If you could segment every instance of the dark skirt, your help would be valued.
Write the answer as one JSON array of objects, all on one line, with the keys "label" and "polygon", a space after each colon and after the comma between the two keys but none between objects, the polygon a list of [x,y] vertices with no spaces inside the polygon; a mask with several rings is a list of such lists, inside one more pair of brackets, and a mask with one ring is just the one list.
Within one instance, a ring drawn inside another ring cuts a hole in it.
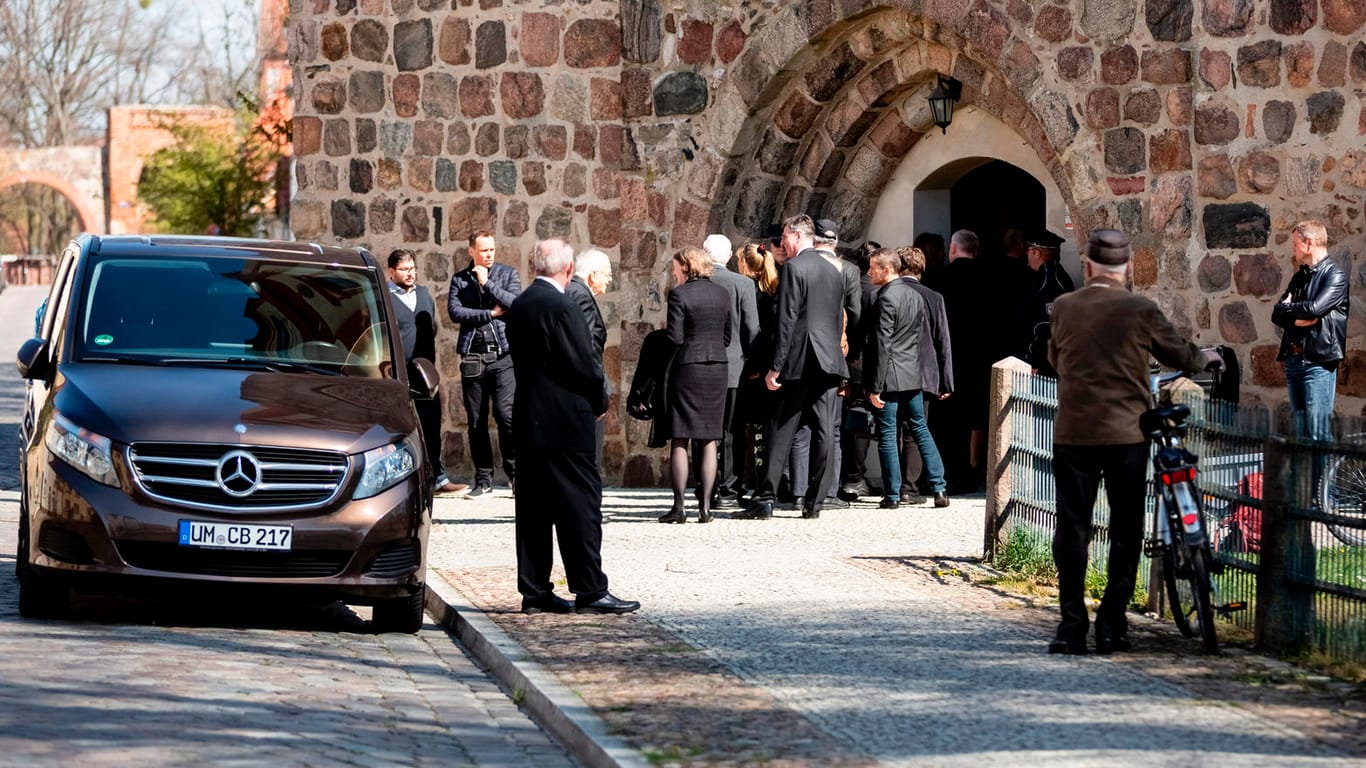
[{"label": "dark skirt", "polygon": [[673,366],[669,378],[668,404],[669,436],[673,439],[717,440],[722,437],[725,398],[728,385],[727,362],[710,363],[690,363]]}]

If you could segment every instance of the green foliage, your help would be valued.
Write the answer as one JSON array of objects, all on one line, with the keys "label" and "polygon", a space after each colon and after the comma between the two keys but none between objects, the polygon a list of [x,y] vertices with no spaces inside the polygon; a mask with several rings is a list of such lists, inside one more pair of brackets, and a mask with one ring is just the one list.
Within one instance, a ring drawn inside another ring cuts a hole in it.
[{"label": "green foliage", "polygon": [[995,558],[994,565],[1001,570],[1020,574],[1027,577],[1051,580],[1056,579],[1056,570],[1049,545],[1041,535],[1023,527],[1012,528],[1005,544]]},{"label": "green foliage", "polygon": [[165,126],[177,139],[176,144],[157,152],[146,162],[138,192],[140,200],[154,213],[159,231],[189,234],[219,234],[227,236],[249,236],[257,233],[257,227],[267,211],[267,203],[273,190],[273,173],[281,153],[278,143],[250,122],[255,116],[255,109],[245,109],[235,130],[184,123],[173,123]]}]

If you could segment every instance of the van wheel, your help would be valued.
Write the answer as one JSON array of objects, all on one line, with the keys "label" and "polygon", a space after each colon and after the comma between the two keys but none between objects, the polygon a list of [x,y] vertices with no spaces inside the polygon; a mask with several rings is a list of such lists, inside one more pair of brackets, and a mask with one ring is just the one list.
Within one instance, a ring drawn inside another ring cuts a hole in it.
[{"label": "van wheel", "polygon": [[424,584],[412,595],[376,603],[373,608],[372,629],[377,633],[416,633],[422,626],[424,622],[426,588]]},{"label": "van wheel", "polygon": [[71,599],[70,587],[62,577],[44,573],[39,569],[33,567],[29,561],[30,538],[27,511],[23,509],[20,516],[18,548],[16,554],[16,573],[19,589],[18,609],[21,615],[27,618],[60,618],[68,612]]}]

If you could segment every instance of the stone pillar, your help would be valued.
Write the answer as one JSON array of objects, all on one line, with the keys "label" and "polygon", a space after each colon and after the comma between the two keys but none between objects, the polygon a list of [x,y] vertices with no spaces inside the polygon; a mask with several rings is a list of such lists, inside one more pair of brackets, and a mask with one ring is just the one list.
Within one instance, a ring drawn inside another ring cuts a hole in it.
[{"label": "stone pillar", "polygon": [[1000,543],[999,535],[1010,500],[1011,488],[1010,478],[1011,408],[1013,389],[1013,373],[1018,372],[1030,372],[1031,365],[1011,356],[993,364],[989,400],[988,443],[983,558],[991,561]]}]

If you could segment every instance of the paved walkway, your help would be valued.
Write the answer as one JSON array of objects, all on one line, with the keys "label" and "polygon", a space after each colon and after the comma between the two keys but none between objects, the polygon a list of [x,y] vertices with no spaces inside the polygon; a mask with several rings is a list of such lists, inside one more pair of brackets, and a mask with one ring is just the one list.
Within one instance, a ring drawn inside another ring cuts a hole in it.
[{"label": "paved walkway", "polygon": [[[627,652],[633,643],[668,648],[658,633],[672,634],[679,648],[699,651],[722,668],[722,677],[706,669],[673,673],[661,695],[691,696],[689,674],[713,686],[723,677],[757,689],[819,730],[820,747],[792,745],[787,732],[750,732],[734,750],[752,749],[756,740],[766,761],[793,765],[860,763],[915,766],[980,766],[993,761],[1054,766],[1335,765],[1350,759],[1331,745],[1288,726],[1292,717],[1270,718],[1219,691],[1201,696],[1144,670],[1166,657],[1050,657],[1044,651],[1055,613],[982,598],[982,588],[950,589],[902,563],[923,556],[971,557],[980,553],[983,500],[957,500],[947,511],[929,508],[828,510],[819,521],[802,521],[793,512],[771,521],[718,520],[710,525],[658,525],[653,518],[669,508],[668,494],[657,491],[608,491],[603,556],[614,594],[643,602],[641,613],[626,617],[522,617],[516,613],[511,497],[502,489],[491,499],[438,498],[430,560],[469,600],[526,647],[528,660],[544,663],[635,749],[656,761],[672,757],[677,764],[749,763],[710,742],[736,738],[725,726],[744,709],[720,694],[642,725],[631,711],[655,706],[628,693],[636,677],[657,681],[659,654]],[[600,657],[617,658],[627,668],[603,671]],[[1180,642],[1175,658],[1195,655],[1196,647]],[[695,717],[711,724],[699,736]],[[1174,632],[1158,625],[1155,636]],[[670,729],[684,734],[671,743]]]}]

